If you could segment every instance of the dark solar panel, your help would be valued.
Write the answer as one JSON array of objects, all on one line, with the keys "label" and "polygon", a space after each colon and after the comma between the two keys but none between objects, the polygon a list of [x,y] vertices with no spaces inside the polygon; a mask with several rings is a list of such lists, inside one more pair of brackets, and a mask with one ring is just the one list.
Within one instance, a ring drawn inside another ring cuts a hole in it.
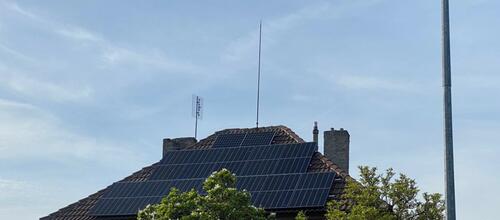
[{"label": "dark solar panel", "polygon": [[201,186],[204,179],[187,179],[183,180],[175,180],[157,181],[135,182],[119,182],[112,185],[106,192],[102,197],[103,198],[128,197],[141,197],[162,196],[168,194],[169,190],[173,187],[175,187],[182,191],[188,191],[194,189],[201,193]]},{"label": "dark solar panel", "polygon": [[113,198],[99,199],[89,214],[96,216],[105,216],[126,215],[137,215],[138,211],[144,208],[149,204],[156,204],[161,201],[161,197],[137,197],[133,198]]},{"label": "dark solar panel", "polygon": [[247,146],[270,145],[274,137],[275,132],[257,132],[256,133],[252,133],[230,134],[224,134],[218,135],[212,147],[215,148],[221,148],[234,147]]},{"label": "dark solar panel", "polygon": [[239,147],[243,141],[246,135],[246,133],[241,133],[243,134],[224,134],[218,135],[218,136],[212,146],[214,148],[236,147]]},{"label": "dark solar panel", "polygon": [[[324,206],[327,200],[329,193],[335,174],[333,173],[316,173],[312,174],[306,173],[304,174],[278,175],[263,177],[258,177],[253,180],[254,181],[262,182],[264,184],[256,185],[250,185],[248,191],[250,191],[252,196],[252,201],[254,205],[267,209],[302,208],[307,208],[320,207]],[[243,184],[247,184],[246,182],[252,180],[244,180]],[[245,189],[245,186],[241,185],[239,186]]]},{"label": "dark solar panel", "polygon": [[241,146],[249,146],[266,145],[270,145],[274,137],[275,133],[276,132],[261,132],[257,133],[248,133],[241,144]]}]

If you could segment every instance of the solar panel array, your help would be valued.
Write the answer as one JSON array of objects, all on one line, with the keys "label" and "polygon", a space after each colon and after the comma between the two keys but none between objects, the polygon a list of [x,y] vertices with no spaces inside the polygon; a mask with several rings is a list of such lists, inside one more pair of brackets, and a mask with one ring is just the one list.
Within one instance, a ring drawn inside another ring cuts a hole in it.
[{"label": "solar panel array", "polygon": [[312,156],[317,147],[314,143],[305,143],[303,144],[295,144],[264,146],[253,146],[222,148],[216,148],[201,150],[191,150],[171,151],[167,153],[166,157],[162,159],[150,178],[152,180],[183,179],[200,178],[205,178],[215,171],[225,168],[229,169],[238,176],[287,173],[301,173],[306,171]]},{"label": "solar panel array", "polygon": [[[324,205],[328,196],[332,182],[335,176],[334,173],[326,172],[324,173],[311,173],[289,174],[250,176],[239,177],[237,181],[237,188],[249,191],[252,196],[252,203],[260,207],[267,209],[306,208],[320,207]],[[144,208],[148,204],[152,204],[160,202],[162,197],[168,194],[170,188],[174,186],[182,191],[186,191],[194,189],[203,194],[201,186],[204,179],[200,178],[199,179],[177,180],[169,180],[142,182],[121,182],[113,184],[97,203],[92,212],[93,215],[133,215],[140,209]]]},{"label": "solar panel array", "polygon": [[102,216],[134,215],[148,204],[154,204],[160,202],[162,197],[166,196],[173,186],[182,191],[194,189],[203,194],[202,183],[212,172],[226,168],[237,175],[237,188],[249,190],[253,205],[269,209],[312,208],[324,206],[326,202],[335,174],[331,172],[319,173],[310,173],[306,172],[313,154],[317,149],[316,143],[310,143],[275,145],[269,145],[275,134],[271,132],[241,134],[219,135],[212,149],[169,151],[157,165],[148,180],[143,182],[118,182],[110,186],[90,211],[91,215]]},{"label": "solar panel array", "polygon": [[250,146],[267,145],[271,144],[273,137],[274,139],[275,132],[260,132],[258,133],[252,133],[230,134],[222,134],[217,137],[213,145],[213,148],[238,147],[241,146]]}]

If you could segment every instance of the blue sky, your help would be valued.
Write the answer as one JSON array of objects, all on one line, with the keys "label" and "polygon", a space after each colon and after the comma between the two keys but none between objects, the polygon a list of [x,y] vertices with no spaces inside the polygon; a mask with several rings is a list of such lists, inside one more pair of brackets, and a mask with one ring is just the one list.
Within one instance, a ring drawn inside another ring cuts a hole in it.
[{"label": "blue sky", "polygon": [[[409,1],[381,0],[291,1],[49,1],[0,1],[0,219],[36,219],[82,198],[160,159],[162,137],[192,136],[194,122],[191,116],[191,95],[200,94],[205,100],[204,118],[199,128],[201,138],[223,128],[254,126],[257,60],[258,22],[263,18],[261,125],[286,125],[309,141],[313,122],[318,120],[321,130],[344,127],[351,133],[351,166],[368,165],[384,169],[391,167],[416,179],[422,191],[443,192],[443,157],[440,48],[440,3],[432,0]],[[498,28],[500,2],[491,0],[451,0],[452,55],[457,213],[459,219],[495,219],[500,192],[498,135],[500,131],[500,104],[497,97],[500,92],[500,32]]]}]

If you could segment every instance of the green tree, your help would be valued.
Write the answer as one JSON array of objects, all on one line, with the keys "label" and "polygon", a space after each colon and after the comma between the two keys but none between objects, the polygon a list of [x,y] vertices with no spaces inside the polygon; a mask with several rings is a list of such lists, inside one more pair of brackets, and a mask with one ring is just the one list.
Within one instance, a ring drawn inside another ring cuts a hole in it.
[{"label": "green tree", "polygon": [[326,217],[330,220],[373,220],[377,219],[388,220],[439,220],[444,219],[444,202],[438,193],[433,194],[423,193],[423,202],[417,198],[419,190],[415,181],[401,173],[398,178],[394,178],[395,174],[393,170],[389,169],[383,174],[378,174],[376,168],[371,168],[363,165],[360,169],[360,181],[348,180],[344,192],[339,201],[332,201],[328,203]]},{"label": "green tree", "polygon": [[306,216],[304,211],[300,211],[295,218],[295,220],[306,220],[308,219],[307,216]]},{"label": "green tree", "polygon": [[163,199],[160,204],[153,205],[149,205],[138,213],[138,220],[156,220],[179,219],[187,220],[196,219],[257,219],[255,220],[265,219],[265,213],[263,209],[253,206],[250,199],[250,194],[244,190],[240,191],[236,189],[236,176],[226,169],[222,169],[221,171],[215,172],[203,182],[203,188],[206,194],[201,196],[197,191],[193,190],[186,192],[181,192],[173,187],[170,193]]}]

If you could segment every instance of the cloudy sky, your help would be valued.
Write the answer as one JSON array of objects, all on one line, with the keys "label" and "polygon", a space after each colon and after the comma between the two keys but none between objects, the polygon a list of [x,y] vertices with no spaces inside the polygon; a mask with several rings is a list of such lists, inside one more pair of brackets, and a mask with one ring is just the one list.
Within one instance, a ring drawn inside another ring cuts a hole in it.
[{"label": "cloudy sky", "polygon": [[[194,122],[191,116],[191,94],[201,95],[205,101],[204,117],[199,128],[202,137],[226,127],[254,127],[258,36],[258,20],[263,19],[261,125],[287,125],[305,139],[310,140],[313,121],[318,121],[321,130],[344,127],[351,133],[351,166],[368,165],[385,169],[389,167],[414,177],[423,191],[443,192],[443,156],[440,48],[440,3],[434,0],[405,1],[395,0],[275,1],[109,1],[16,1],[0,0],[0,219],[36,219],[82,198],[160,159],[162,137],[192,136]],[[458,219],[495,219],[500,192],[498,135],[500,131],[500,74],[500,29],[500,2],[492,0],[456,0],[451,3],[452,53],[457,211]]]}]

